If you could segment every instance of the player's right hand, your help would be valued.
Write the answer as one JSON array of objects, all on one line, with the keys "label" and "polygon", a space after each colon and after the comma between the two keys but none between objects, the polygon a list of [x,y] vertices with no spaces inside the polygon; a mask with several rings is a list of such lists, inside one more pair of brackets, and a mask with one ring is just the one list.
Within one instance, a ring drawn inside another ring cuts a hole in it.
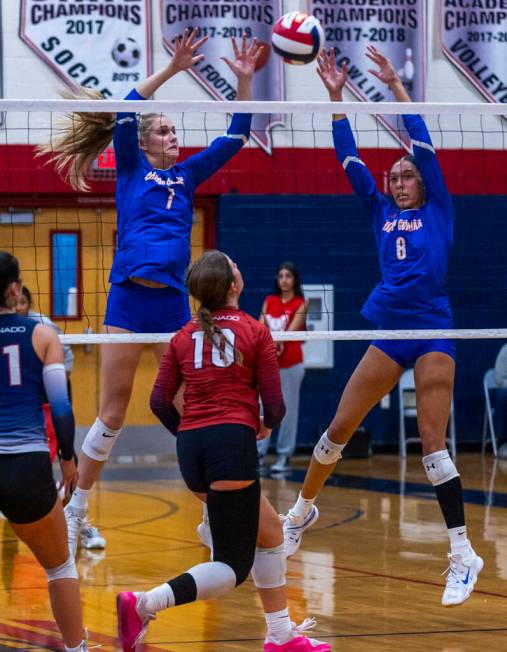
[{"label": "player's right hand", "polygon": [[63,489],[63,493],[64,497],[70,496],[70,495],[74,490],[77,485],[78,479],[78,472],[74,458],[67,461],[60,459],[59,461],[62,477],[60,482],[59,491]]}]

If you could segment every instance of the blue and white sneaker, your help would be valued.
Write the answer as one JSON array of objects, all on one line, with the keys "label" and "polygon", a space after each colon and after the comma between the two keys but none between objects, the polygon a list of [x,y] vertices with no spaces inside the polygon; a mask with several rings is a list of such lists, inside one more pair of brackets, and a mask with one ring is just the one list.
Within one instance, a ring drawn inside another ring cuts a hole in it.
[{"label": "blue and white sneaker", "polygon": [[449,568],[445,571],[447,574],[446,586],[442,598],[442,606],[454,606],[462,603],[469,598],[473,590],[479,574],[483,568],[484,562],[475,552],[470,545],[463,554],[448,554],[449,562]]},{"label": "blue and white sneaker", "polygon": [[80,544],[82,548],[89,549],[104,550],[106,547],[106,540],[101,534],[97,527],[93,526],[89,520],[85,517],[82,521],[79,532]]},{"label": "blue and white sneaker", "polygon": [[304,531],[316,522],[319,517],[319,511],[314,504],[306,517],[297,516],[290,509],[286,516],[282,515],[280,517],[282,521],[284,534],[284,548],[286,557],[290,557],[296,553],[300,547],[302,535]]}]

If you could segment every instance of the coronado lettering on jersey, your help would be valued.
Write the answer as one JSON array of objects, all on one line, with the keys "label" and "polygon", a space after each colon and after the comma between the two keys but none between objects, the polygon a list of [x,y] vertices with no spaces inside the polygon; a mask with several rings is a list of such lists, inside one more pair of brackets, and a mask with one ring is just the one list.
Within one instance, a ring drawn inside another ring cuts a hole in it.
[{"label": "coronado lettering on jersey", "polygon": [[240,317],[236,315],[217,315],[212,317],[215,320],[222,320],[239,322],[240,321]]},{"label": "coronado lettering on jersey", "polygon": [[0,327],[0,333],[22,333],[26,332],[26,327],[24,326],[13,326],[11,327]]},{"label": "coronado lettering on jersey", "polygon": [[153,180],[159,185],[167,186],[178,185],[184,185],[184,181],[183,177],[179,176],[175,180],[167,179],[166,180],[159,176],[156,171],[150,171],[145,177],[145,181],[149,181]]},{"label": "coronado lettering on jersey", "polygon": [[389,233],[393,232],[397,228],[398,232],[399,231],[411,232],[416,231],[422,228],[423,224],[421,219],[406,220],[400,219],[394,219],[396,220],[384,222],[383,231]]}]

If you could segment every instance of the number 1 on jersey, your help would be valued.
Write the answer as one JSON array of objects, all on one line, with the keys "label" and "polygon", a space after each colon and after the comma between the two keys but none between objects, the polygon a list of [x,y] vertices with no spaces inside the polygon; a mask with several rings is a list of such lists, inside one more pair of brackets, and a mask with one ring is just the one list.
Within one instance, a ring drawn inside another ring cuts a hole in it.
[{"label": "number 1 on jersey", "polygon": [[9,381],[9,386],[19,386],[22,384],[21,379],[20,354],[20,348],[18,344],[2,347],[2,353],[8,357]]},{"label": "number 1 on jersey", "polygon": [[[216,344],[212,344],[212,350],[211,361],[214,366],[219,367],[228,367],[234,363],[234,344],[236,335],[230,328],[223,328],[222,331],[226,339],[226,343],[223,352],[223,356],[220,355],[220,351]],[[203,369],[204,331],[196,331],[192,333],[192,338],[195,342],[194,355],[194,365],[196,369]]]}]

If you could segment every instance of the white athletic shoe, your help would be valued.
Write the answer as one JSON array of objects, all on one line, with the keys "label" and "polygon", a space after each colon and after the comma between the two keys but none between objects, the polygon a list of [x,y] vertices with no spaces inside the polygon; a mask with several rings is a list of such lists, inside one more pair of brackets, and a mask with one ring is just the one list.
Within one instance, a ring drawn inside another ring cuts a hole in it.
[{"label": "white athletic shoe", "polygon": [[83,521],[85,520],[86,514],[85,510],[74,508],[68,505],[64,508],[64,512],[67,524],[69,549],[71,556],[75,559],[77,552],[80,531]]},{"label": "white athletic shoe", "polygon": [[81,546],[87,549],[93,549],[104,550],[106,546],[106,540],[100,533],[97,527],[91,525],[86,516],[82,521],[79,534],[80,542]]},{"label": "white athletic shoe", "polygon": [[279,455],[275,463],[271,467],[271,471],[277,473],[287,472],[291,470],[291,466],[290,465],[288,456],[284,455]]},{"label": "white athletic shoe", "polygon": [[290,509],[287,516],[280,515],[283,524],[284,538],[284,549],[287,557],[290,557],[296,553],[300,546],[303,532],[317,521],[319,517],[319,510],[314,504],[306,517],[296,516]]},{"label": "white athletic shoe", "polygon": [[442,606],[454,606],[462,603],[469,598],[474,588],[477,578],[483,567],[484,563],[481,557],[476,554],[474,550],[470,547],[465,554],[448,554],[449,566],[445,572],[448,573],[447,577],[446,586],[442,598]]},{"label": "white athletic shoe", "polygon": [[210,554],[212,559],[213,551],[213,545],[212,538],[209,521],[208,517],[203,517],[203,521],[197,525],[197,534],[202,544],[210,549]]}]

